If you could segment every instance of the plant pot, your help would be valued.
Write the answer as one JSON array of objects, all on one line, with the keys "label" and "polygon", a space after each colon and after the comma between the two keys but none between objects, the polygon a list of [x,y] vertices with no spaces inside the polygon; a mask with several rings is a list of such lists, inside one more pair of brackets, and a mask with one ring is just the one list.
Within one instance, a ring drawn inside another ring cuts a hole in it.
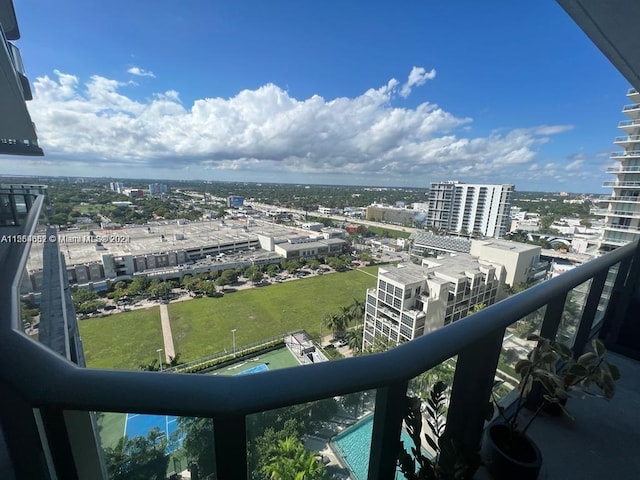
[{"label": "plant pot", "polygon": [[534,480],[538,478],[542,462],[542,455],[536,444],[527,436],[519,433],[511,434],[509,427],[501,422],[489,426],[485,431],[481,452],[483,461],[487,469],[496,480]]}]

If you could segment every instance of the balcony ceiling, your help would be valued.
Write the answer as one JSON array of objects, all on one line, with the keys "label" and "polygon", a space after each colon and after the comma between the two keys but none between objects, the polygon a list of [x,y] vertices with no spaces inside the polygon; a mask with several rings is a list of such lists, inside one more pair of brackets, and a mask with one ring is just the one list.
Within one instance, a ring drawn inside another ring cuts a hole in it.
[{"label": "balcony ceiling", "polygon": [[640,91],[640,48],[638,33],[638,24],[640,20],[640,1],[636,0],[557,0],[561,6],[630,83],[634,87]]},{"label": "balcony ceiling", "polygon": [[32,140],[37,138],[30,116],[28,112],[22,92],[10,57],[7,49],[0,45],[0,138],[13,139],[21,140],[26,139]]},{"label": "balcony ceiling", "polygon": [[20,38],[20,34],[12,0],[0,0],[0,23],[2,26],[8,40],[17,40]]}]

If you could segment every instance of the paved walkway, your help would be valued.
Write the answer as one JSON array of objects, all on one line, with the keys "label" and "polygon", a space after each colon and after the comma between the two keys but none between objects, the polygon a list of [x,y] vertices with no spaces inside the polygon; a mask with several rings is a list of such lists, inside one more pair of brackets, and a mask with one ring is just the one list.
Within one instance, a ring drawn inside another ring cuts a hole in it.
[{"label": "paved walkway", "polygon": [[164,346],[165,360],[168,364],[175,356],[175,352],[171,328],[169,318],[168,309],[166,304],[160,304],[160,312]]}]

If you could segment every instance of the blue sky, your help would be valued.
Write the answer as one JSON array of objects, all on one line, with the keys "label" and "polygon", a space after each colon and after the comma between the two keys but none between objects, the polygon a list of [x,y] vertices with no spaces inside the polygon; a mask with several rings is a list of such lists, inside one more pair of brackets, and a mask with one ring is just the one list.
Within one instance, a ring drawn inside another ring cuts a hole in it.
[{"label": "blue sky", "polygon": [[37,174],[413,186],[427,186],[430,181],[455,180],[477,183],[514,183],[519,190],[608,192],[601,187],[617,130],[628,84],[555,2],[472,1],[342,2],[278,1],[216,2],[188,0],[84,1],[14,0],[22,37],[18,43],[36,98],[28,104],[46,154],[45,158],[1,158],[3,172],[10,174]]}]

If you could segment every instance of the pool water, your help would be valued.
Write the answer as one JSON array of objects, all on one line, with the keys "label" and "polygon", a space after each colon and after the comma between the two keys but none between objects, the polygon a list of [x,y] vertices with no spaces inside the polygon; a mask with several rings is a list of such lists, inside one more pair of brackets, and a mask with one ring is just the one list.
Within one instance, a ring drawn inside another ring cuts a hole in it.
[{"label": "pool water", "polygon": [[267,365],[263,363],[262,363],[253,367],[235,374],[238,375],[243,375],[268,371],[269,369]]},{"label": "pool water", "polygon": [[[373,427],[373,415],[370,415],[334,437],[333,442],[337,448],[356,480],[367,480],[367,475],[370,456],[370,451]],[[404,443],[406,450],[413,444],[411,438],[403,429],[401,435],[401,439]],[[401,480],[405,480],[404,476],[399,470],[396,474],[396,479]]]}]

